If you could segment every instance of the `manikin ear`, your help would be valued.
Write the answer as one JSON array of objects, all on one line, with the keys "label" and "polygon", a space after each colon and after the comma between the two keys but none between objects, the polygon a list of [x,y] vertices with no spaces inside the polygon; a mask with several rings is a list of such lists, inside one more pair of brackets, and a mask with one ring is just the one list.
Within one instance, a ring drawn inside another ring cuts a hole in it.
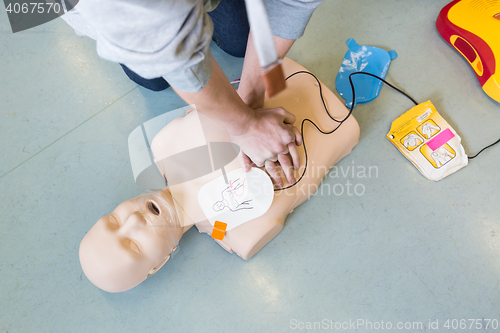
[{"label": "manikin ear", "polygon": [[170,254],[163,260],[149,271],[147,277],[151,276],[157,272],[170,258]]}]

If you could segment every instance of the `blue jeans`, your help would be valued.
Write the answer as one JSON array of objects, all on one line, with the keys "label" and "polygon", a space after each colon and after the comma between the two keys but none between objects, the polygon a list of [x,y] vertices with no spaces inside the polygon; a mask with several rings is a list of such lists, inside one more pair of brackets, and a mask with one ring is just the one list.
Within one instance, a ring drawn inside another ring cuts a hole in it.
[{"label": "blue jeans", "polygon": [[[214,30],[212,38],[215,43],[224,51],[229,54],[236,57],[244,57],[250,28],[247,17],[244,0],[221,0],[216,9],[208,13],[212,20],[214,25]],[[152,91],[161,91],[166,89],[170,86],[166,80],[162,77],[150,79],[146,79],[138,75],[123,64],[120,64],[128,77],[137,84]]]}]

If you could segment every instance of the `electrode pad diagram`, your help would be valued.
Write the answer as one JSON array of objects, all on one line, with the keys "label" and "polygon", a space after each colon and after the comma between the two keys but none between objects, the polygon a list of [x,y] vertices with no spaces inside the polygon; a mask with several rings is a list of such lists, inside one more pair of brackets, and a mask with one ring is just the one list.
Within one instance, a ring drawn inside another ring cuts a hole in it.
[{"label": "electrode pad diagram", "polygon": [[416,106],[406,112],[393,122],[387,137],[406,158],[428,179],[437,181],[458,170],[468,164],[468,158],[461,144],[461,138],[437,111],[431,102],[427,101]]},{"label": "electrode pad diagram", "polygon": [[198,194],[198,201],[206,217],[213,226],[216,220],[227,224],[226,232],[246,222],[263,215],[269,208],[273,202],[274,194],[274,188],[271,180],[265,172],[257,168],[253,168],[247,173],[241,168],[227,173],[227,183],[223,176],[217,178],[204,185],[200,190]]}]

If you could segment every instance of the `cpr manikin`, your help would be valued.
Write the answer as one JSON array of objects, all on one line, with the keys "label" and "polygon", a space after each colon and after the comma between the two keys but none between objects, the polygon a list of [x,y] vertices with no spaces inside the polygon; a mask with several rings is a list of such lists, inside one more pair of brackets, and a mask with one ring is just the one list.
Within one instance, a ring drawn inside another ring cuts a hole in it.
[{"label": "cpr manikin", "polygon": [[[176,248],[183,234],[194,224],[201,233],[212,234],[214,227],[205,216],[198,200],[200,189],[206,184],[223,176],[223,172],[229,175],[239,172],[240,165],[237,157],[220,170],[180,183],[171,183],[165,161],[175,154],[212,142],[230,142],[229,135],[221,125],[211,120],[205,122],[201,131],[198,124],[200,115],[196,110],[186,116],[175,119],[157,134],[151,146],[158,168],[170,185],[162,191],[150,192],[122,203],[113,211],[100,219],[85,236],[80,245],[80,259],[83,270],[93,284],[107,292],[120,292],[133,288],[162,267]],[[222,240],[214,240],[230,253],[235,253],[245,260],[250,258],[282,230],[287,215],[312,195],[319,186],[322,179],[333,165],[349,153],[359,140],[359,127],[352,115],[332,134],[324,135],[307,122],[304,126],[303,138],[307,149],[308,166],[302,179],[293,186],[282,191],[273,192],[272,203],[262,215],[226,231]],[[339,125],[328,117],[321,101],[318,84],[312,76],[305,74],[298,74],[287,80],[287,89],[274,97],[265,101],[265,108],[271,108],[281,106],[296,116],[296,125],[298,128],[304,118],[309,118],[324,131],[330,131]],[[221,192],[213,204],[214,211],[226,212],[236,210],[238,214],[252,203],[236,201],[232,193]],[[331,115],[336,119],[343,119],[349,112],[330,90],[323,86],[323,96]],[[285,76],[306,69],[286,57],[283,61]],[[298,180],[304,170],[305,157],[303,147],[299,147],[301,167],[293,172]],[[239,183],[230,184],[238,192],[243,184],[239,176]],[[182,171],[182,165],[175,166],[169,165],[170,169],[178,167]],[[290,186],[283,178],[283,188]]]}]

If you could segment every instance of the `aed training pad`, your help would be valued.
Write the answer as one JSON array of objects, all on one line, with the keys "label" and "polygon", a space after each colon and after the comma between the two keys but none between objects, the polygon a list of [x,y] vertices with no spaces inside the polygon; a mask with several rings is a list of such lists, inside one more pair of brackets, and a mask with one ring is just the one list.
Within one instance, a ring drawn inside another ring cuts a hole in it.
[{"label": "aed training pad", "polygon": [[[359,72],[366,72],[377,76],[381,78],[385,78],[387,72],[391,61],[397,57],[397,52],[392,50],[388,52],[380,48],[370,46],[360,45],[353,39],[348,39],[346,43],[349,49],[346,53],[343,60],[336,79],[336,88],[338,92],[346,101],[346,106],[350,108],[352,103],[352,89],[349,81],[349,77],[352,73]],[[355,91],[355,97],[354,106],[358,103],[366,103],[375,99],[379,94],[383,82],[373,77],[366,75],[354,75],[351,77]]]}]

